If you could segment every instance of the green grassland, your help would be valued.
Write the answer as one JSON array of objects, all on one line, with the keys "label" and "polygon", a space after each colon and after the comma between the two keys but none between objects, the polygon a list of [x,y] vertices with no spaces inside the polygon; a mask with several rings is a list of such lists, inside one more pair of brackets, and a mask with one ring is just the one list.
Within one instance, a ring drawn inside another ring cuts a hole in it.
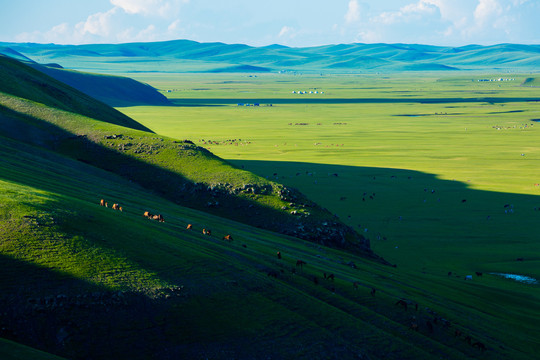
[{"label": "green grassland", "polygon": [[[0,305],[0,338],[0,354],[45,360],[53,357],[32,348],[68,358],[146,359],[191,358],[368,359],[532,359],[538,351],[539,287],[496,277],[487,272],[513,272],[539,278],[535,218],[535,127],[530,127],[530,118],[537,118],[537,103],[518,100],[532,96],[528,90],[505,82],[477,90],[478,83],[457,78],[437,81],[440,77],[384,79],[382,89],[371,89],[377,78],[325,77],[322,87],[314,78],[214,74],[197,77],[142,75],[139,79],[163,90],[177,106],[118,108],[134,121],[18,64],[2,62],[3,69],[32,80],[0,85]],[[370,239],[373,249],[398,267],[389,266],[364,251],[345,251],[268,230],[272,218],[286,226],[291,217],[285,214],[293,205],[308,230],[317,221],[345,231],[339,220],[291,190],[308,209],[276,195],[273,190],[285,190],[282,184],[295,186]],[[255,189],[272,187],[270,194],[243,192],[218,198],[223,207],[205,206],[217,197],[188,187],[197,182],[205,187],[228,183],[234,190],[248,184]],[[319,88],[333,103],[308,103],[293,96],[290,89]],[[487,92],[499,101],[422,103],[422,93],[431,99],[475,98],[474,91]],[[363,94],[377,102],[343,104],[340,96],[354,99],[356,87],[366,87]],[[493,155],[492,173],[504,171],[505,179],[497,180],[481,169]],[[164,224],[141,217],[144,210],[165,215]],[[99,206],[100,198],[124,206],[122,212]],[[416,100],[393,93],[413,85]],[[260,107],[237,107],[239,100],[260,101]],[[464,275],[483,270],[484,275],[464,282]],[[513,214],[504,214],[505,203],[512,203]],[[408,309],[395,305],[399,299],[407,299]],[[323,279],[323,273],[336,275],[334,281]],[[223,241],[224,234],[233,234],[233,242]],[[202,228],[212,229],[212,236],[203,236]],[[230,161],[226,162],[208,152],[202,146]],[[294,266],[299,258],[308,263],[302,267]],[[272,107],[257,99],[271,98]],[[479,340],[487,350],[471,345]],[[477,155],[489,147],[489,156]]]},{"label": "green grassland", "polygon": [[[489,273],[516,273],[540,279],[540,245],[538,238],[540,159],[540,130],[533,120],[540,117],[538,94],[535,89],[520,86],[526,76],[493,74],[409,76],[405,75],[320,77],[284,75],[230,75],[170,76],[169,79],[147,74],[141,78],[162,90],[172,90],[167,94],[176,107],[135,107],[119,109],[159,134],[190,139],[231,162],[263,176],[297,188],[320,204],[336,214],[345,222],[370,238],[374,250],[411,276],[430,277],[429,289],[448,299],[456,296],[439,284],[451,270],[454,277],[483,272],[485,276],[475,279],[476,290],[467,289],[467,293],[476,297],[463,302],[508,325],[509,318],[501,312],[518,314],[525,309],[520,300],[538,296],[538,285],[517,284]],[[500,82],[480,82],[476,80],[502,77],[516,80]],[[292,94],[292,90],[309,92],[316,90],[325,94]],[[237,103],[260,103],[259,107],[238,106]],[[503,295],[510,287],[519,292],[509,296]],[[534,307],[529,314],[539,314],[539,308]],[[511,326],[528,321],[521,318]]]}]

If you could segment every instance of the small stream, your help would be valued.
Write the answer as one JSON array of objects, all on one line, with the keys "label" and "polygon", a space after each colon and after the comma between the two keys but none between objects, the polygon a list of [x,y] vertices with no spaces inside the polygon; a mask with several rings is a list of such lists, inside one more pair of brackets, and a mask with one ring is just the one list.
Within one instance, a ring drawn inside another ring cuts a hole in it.
[{"label": "small stream", "polygon": [[535,285],[539,283],[537,279],[527,276],[517,274],[501,273],[490,273],[490,274],[499,276],[516,281],[526,284],[533,285]]}]

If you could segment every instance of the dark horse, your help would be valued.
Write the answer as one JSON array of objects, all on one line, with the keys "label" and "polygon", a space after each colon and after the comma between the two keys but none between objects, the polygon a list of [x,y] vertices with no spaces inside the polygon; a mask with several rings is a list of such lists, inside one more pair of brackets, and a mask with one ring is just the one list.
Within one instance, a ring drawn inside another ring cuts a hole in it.
[{"label": "dark horse", "polygon": [[397,301],[395,305],[398,305],[402,307],[403,307],[406,311],[408,306],[406,301],[402,299],[401,299]]},{"label": "dark horse", "polygon": [[304,261],[302,260],[297,260],[296,264],[297,268],[299,265],[302,269],[303,265],[304,265],[308,264]]}]

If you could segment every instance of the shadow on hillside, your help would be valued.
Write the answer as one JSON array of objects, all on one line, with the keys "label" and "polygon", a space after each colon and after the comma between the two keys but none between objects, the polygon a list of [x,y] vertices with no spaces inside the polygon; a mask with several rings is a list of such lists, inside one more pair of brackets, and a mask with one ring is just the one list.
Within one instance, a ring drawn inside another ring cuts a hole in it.
[{"label": "shadow on hillside", "polygon": [[148,326],[157,317],[165,317],[168,308],[158,299],[153,299],[142,291],[122,291],[109,289],[48,268],[0,254],[0,305],[3,310],[0,316],[0,337],[4,338],[55,354],[75,359],[98,358],[149,358],[163,350],[163,343],[155,340],[160,338],[162,330],[157,326]]},{"label": "shadow on hillside", "polygon": [[[425,256],[433,256],[432,263],[436,265],[438,252],[450,250],[470,256],[476,256],[476,260],[508,262],[513,265],[517,257],[540,261],[538,255],[531,252],[531,246],[537,248],[537,225],[540,218],[540,196],[479,190],[471,188],[467,179],[443,180],[432,174],[403,169],[362,167],[308,163],[268,161],[230,160],[234,164],[271,180],[295,187],[318,204],[327,208],[344,222],[371,240],[374,250],[378,251],[377,243],[387,250],[403,245],[402,253],[410,248],[410,257],[418,257],[420,263]],[[399,256],[393,256],[394,252],[378,253],[392,263],[401,263]],[[531,182],[530,189],[540,192],[540,187]],[[417,249],[426,248],[425,254]],[[449,257],[441,253],[441,259]]]},{"label": "shadow on hillside", "polygon": [[[119,175],[138,184],[162,197],[180,205],[258,227],[326,245],[374,256],[361,235],[341,222],[293,189],[278,189],[270,185],[245,184],[239,187],[231,184],[216,184],[195,183],[178,173],[143,160],[150,157],[157,163],[172,160],[158,157],[161,149],[177,151],[178,157],[187,157],[187,161],[193,161],[191,157],[195,155],[205,159],[221,160],[208,151],[189,142],[175,141],[158,137],[147,137],[141,142],[134,136],[102,132],[103,139],[112,147],[107,147],[99,143],[100,139],[91,139],[84,135],[76,135],[48,122],[7,111],[8,118],[0,118],[0,129],[8,137],[55,151],[79,161]],[[272,196],[273,202],[286,201],[289,205],[280,211],[264,204],[257,199],[265,195]],[[11,122],[21,122],[21,117],[25,124],[19,127],[26,131],[14,131]]]}]

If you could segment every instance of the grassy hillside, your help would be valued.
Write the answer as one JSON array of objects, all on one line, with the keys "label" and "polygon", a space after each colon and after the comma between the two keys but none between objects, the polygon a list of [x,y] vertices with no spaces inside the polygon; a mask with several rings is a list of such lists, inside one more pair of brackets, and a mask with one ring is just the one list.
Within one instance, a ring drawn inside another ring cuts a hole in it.
[{"label": "grassy hillside", "polygon": [[31,68],[16,60],[0,54],[0,72],[2,75],[2,81],[0,81],[0,92],[10,94],[14,96],[30,100],[44,105],[53,108],[95,118],[95,119],[135,129],[148,131],[148,129],[119,112],[81,92],[76,91],[72,88],[59,81],[46,77],[40,72]]},{"label": "grassy hillside", "polygon": [[[189,141],[179,141],[139,131],[111,125],[86,117],[50,107],[34,106],[33,102],[14,96],[6,94],[0,96],[0,102],[5,119],[0,125],[5,134],[14,138],[59,151],[76,159],[121,175],[146,187],[177,203],[290,235],[328,245],[337,246],[360,252],[364,251],[370,254],[369,243],[366,239],[296,191],[234,167]],[[31,92],[32,83],[20,82],[20,93]],[[39,80],[47,84],[48,79],[44,76]],[[54,91],[46,94],[54,97]]]},{"label": "grassy hillside", "polygon": [[[178,176],[206,185],[219,181],[237,190],[240,183],[251,185],[236,194],[240,201],[251,201],[249,212],[254,221],[274,210],[270,199],[265,214],[260,204],[273,197],[263,192],[266,186],[285,188],[233,167],[190,143],[167,138],[94,119],[3,92],[0,96],[0,270],[1,337],[0,352],[15,358],[20,348],[10,340],[70,359],[104,358],[119,359],[171,358],[214,359],[290,358],[298,359],[337,358],[402,359],[527,358],[534,345],[533,335],[515,339],[497,333],[499,323],[477,309],[481,304],[472,290],[475,285],[431,274],[418,277],[357,254],[306,242],[204,212],[177,205],[168,189],[150,188],[146,182],[152,177],[162,187]],[[295,211],[323,216],[303,198],[304,206]],[[164,223],[142,217],[144,210],[164,215]],[[44,359],[53,357],[25,347],[26,354]],[[176,157],[183,160],[182,170],[175,168],[172,146]],[[450,300],[431,290],[445,287]],[[213,201],[235,201],[218,193]],[[195,187],[196,198],[205,199],[205,192]],[[535,314],[530,314],[530,322],[520,325],[534,327]],[[31,90],[31,84],[18,84],[22,92]],[[111,203],[119,203],[124,211],[112,210]],[[202,228],[213,230],[211,235],[202,235]],[[99,206],[100,199],[105,199],[110,207]],[[234,241],[223,240],[225,234],[232,234]],[[190,197],[188,188],[178,191]],[[341,228],[334,219],[331,228]],[[292,191],[284,196],[301,196]],[[457,328],[463,335],[453,336]],[[299,259],[307,263],[298,267]]]},{"label": "grassy hillside", "polygon": [[[2,208],[0,283],[2,287],[2,336],[68,358],[218,358],[260,358],[270,355],[279,358],[353,358],[360,355],[371,358],[444,358],[457,359],[482,355],[481,351],[450,335],[452,331],[440,326],[432,336],[421,322],[421,332],[408,331],[410,312],[393,305],[399,297],[420,298],[395,269],[322,247],[315,247],[261,230],[174,205],[117,176],[59,155],[3,138],[0,146]],[[457,320],[455,325],[488,345],[489,358],[502,358],[496,345],[484,339],[482,333]],[[164,224],[139,216],[147,208],[157,208],[167,218]],[[437,308],[436,303],[424,299],[420,310],[413,312],[420,322],[432,318],[424,306]],[[123,204],[124,212],[98,206],[100,197]],[[323,280],[322,272],[335,273],[336,281]],[[202,236],[201,228],[211,226],[213,236]],[[294,267],[297,257],[308,262],[303,268]],[[221,235],[233,233],[233,243],[221,240]],[[192,232],[185,229],[187,222],[194,225]],[[370,295],[371,286],[378,288],[375,296]],[[352,285],[353,281],[361,282],[357,290]],[[282,251],[282,260],[276,257],[276,251]]]},{"label": "grassy hillside", "polygon": [[[297,188],[370,238],[375,252],[397,265],[400,274],[410,276],[408,284],[439,298],[443,307],[454,301],[476,309],[479,323],[489,320],[499,328],[510,329],[504,337],[519,341],[538,331],[537,321],[540,308],[529,301],[539,297],[539,284],[518,283],[495,274],[515,274],[540,279],[538,229],[539,129],[533,120],[539,118],[538,97],[535,89],[520,85],[529,75],[515,75],[507,81],[477,81],[489,79],[508,79],[508,75],[495,73],[477,74],[459,72],[445,75],[437,73],[423,75],[317,76],[284,74],[276,75],[179,75],[175,76],[143,75],[145,80],[174,90],[169,96],[180,106],[164,108],[124,108],[125,112],[157,132],[198,139],[197,144],[253,172]],[[529,337],[528,345],[518,346],[533,352],[540,348],[540,342]],[[225,139],[240,138],[251,144],[235,146]],[[472,274],[474,284],[463,281],[466,274]],[[261,102],[260,107],[237,106]],[[308,90],[307,94],[294,94],[290,91]],[[325,94],[309,94],[314,89]],[[527,308],[525,318],[518,315]]]},{"label": "grassy hillside", "polygon": [[337,73],[391,72],[406,71],[486,70],[505,69],[511,70],[536,71],[536,65],[540,59],[540,48],[536,45],[502,44],[490,46],[471,45],[460,47],[450,47],[409,44],[349,44],[329,45],[305,48],[292,48],[281,46],[253,47],[240,44],[202,43],[186,40],[176,40],[163,42],[120,44],[110,45],[102,44],[71,46],[59,46],[48,44],[26,44],[6,43],[2,44],[41,63],[58,62],[70,68],[93,72],[114,73],[146,72],[151,73],[227,72],[237,72],[240,68],[254,73],[264,71],[276,72],[281,71]]}]

